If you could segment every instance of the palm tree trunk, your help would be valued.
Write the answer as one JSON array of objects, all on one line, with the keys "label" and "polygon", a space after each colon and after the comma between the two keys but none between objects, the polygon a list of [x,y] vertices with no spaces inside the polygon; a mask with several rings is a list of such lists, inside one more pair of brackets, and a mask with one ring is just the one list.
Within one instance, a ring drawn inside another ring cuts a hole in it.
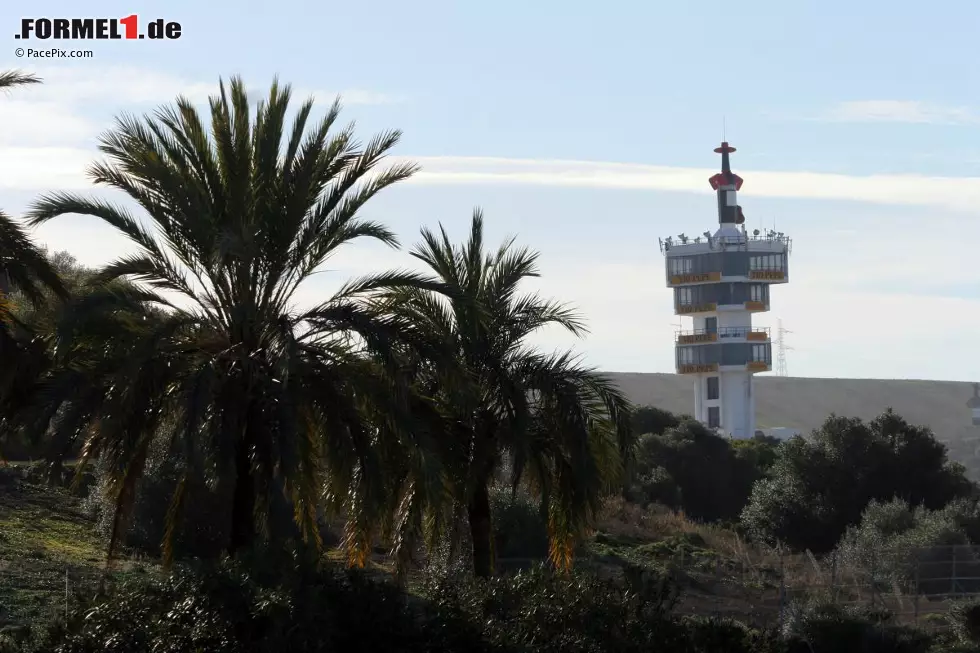
[{"label": "palm tree trunk", "polygon": [[480,480],[471,498],[468,508],[468,518],[472,542],[474,576],[484,578],[491,576],[494,572],[494,550],[490,500],[487,480]]},{"label": "palm tree trunk", "polygon": [[250,429],[246,427],[244,437],[237,443],[235,458],[235,481],[232,502],[232,519],[228,553],[232,558],[237,553],[249,547],[253,542],[255,535],[255,500],[254,481],[251,468],[251,446]]}]

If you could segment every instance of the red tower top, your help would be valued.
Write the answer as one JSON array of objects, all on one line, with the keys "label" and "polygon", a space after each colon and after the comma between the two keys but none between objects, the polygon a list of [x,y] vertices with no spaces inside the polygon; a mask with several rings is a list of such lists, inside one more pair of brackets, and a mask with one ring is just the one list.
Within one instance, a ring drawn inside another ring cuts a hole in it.
[{"label": "red tower top", "polygon": [[722,169],[720,173],[716,174],[709,178],[709,182],[714,190],[718,191],[721,186],[734,185],[735,191],[740,190],[743,181],[739,176],[732,173],[730,165],[729,154],[736,152],[736,148],[732,147],[727,141],[723,141],[720,146],[714,149],[714,152],[722,154]]}]

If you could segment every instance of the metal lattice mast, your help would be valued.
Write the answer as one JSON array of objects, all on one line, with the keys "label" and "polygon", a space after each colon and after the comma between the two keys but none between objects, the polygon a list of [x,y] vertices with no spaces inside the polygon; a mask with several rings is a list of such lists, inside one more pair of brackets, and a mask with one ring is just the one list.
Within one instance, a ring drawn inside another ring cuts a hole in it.
[{"label": "metal lattice mast", "polygon": [[792,347],[787,346],[785,340],[785,335],[793,332],[784,328],[781,318],[777,322],[777,376],[788,376],[787,360],[786,355],[786,350],[792,350]]}]

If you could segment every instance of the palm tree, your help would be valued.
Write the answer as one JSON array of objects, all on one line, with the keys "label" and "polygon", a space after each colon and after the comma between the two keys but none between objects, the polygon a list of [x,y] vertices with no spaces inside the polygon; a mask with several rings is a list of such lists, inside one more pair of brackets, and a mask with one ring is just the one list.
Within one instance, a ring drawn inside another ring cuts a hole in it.
[{"label": "palm tree", "polygon": [[[581,320],[566,306],[518,291],[524,279],[538,276],[536,253],[508,242],[489,254],[484,249],[482,214],[474,212],[468,242],[459,248],[451,243],[444,229],[439,236],[423,228],[422,241],[411,254],[425,263],[445,286],[445,292],[407,287],[382,294],[378,301],[454,351],[453,365],[420,363],[417,378],[421,393],[431,395],[444,419],[444,429],[440,454],[458,505],[465,511],[472,542],[474,573],[480,577],[493,573],[494,560],[489,488],[507,461],[513,489],[525,482],[540,498],[547,514],[551,540],[550,557],[558,567],[570,566],[574,539],[593,515],[603,491],[612,488],[632,447],[628,402],[606,377],[579,365],[571,353],[544,354],[527,345],[526,337],[545,326],[556,325],[576,334],[585,333]],[[438,510],[438,506],[426,506],[412,493],[401,503],[398,524],[420,523],[408,513]]]},{"label": "palm tree", "polygon": [[[62,297],[66,296],[66,291],[59,277],[50,264],[44,252],[35,245],[16,221],[4,212],[0,210],[0,306],[7,306],[9,296],[14,289],[19,290],[33,301],[41,301],[43,288],[46,287]],[[41,83],[41,79],[33,75],[16,71],[2,71],[0,75],[0,91],[20,86]]]},{"label": "palm tree", "polygon": [[[67,289],[43,250],[32,241],[18,221],[0,209],[0,362],[0,422],[3,426],[0,435],[9,435],[11,428],[9,422],[12,413],[22,406],[25,396],[23,390],[45,366],[44,347],[39,335],[32,326],[16,317],[12,296],[18,293],[36,307],[46,302],[46,291],[62,299],[68,296]],[[36,76],[15,71],[0,72],[0,90],[42,82]]]},{"label": "palm tree", "polygon": [[[124,514],[154,438],[168,437],[190,475],[205,469],[233,483],[229,553],[236,554],[253,544],[272,505],[284,494],[295,510],[295,521],[305,540],[320,545],[315,514],[324,477],[349,480],[361,498],[378,503],[384,494],[383,455],[394,448],[395,429],[374,429],[366,416],[397,410],[392,378],[384,373],[398,363],[390,354],[407,333],[396,318],[375,313],[357,298],[379,287],[426,286],[420,275],[393,272],[350,281],[329,299],[307,311],[294,306],[295,291],[342,245],[363,237],[396,246],[395,236],[380,223],[358,218],[360,208],[380,191],[414,174],[415,165],[378,166],[401,137],[398,131],[383,133],[360,147],[350,126],[333,133],[340,108],[337,100],[322,119],[312,124],[313,99],[302,104],[287,127],[290,88],[275,83],[252,117],[246,88],[236,77],[210,100],[210,131],[186,98],[146,118],[121,117],[99,143],[108,160],[89,168],[93,181],[123,192],[143,210],[142,218],[104,200],[59,193],[39,198],[29,214],[34,225],[69,213],[96,216],[129,238],[138,251],[109,264],[97,275],[99,284],[126,278],[139,285],[97,288],[73,306],[58,330],[60,351],[84,350],[83,364],[70,358],[47,380],[44,395],[47,409],[34,428],[53,428],[84,437],[84,461],[98,455],[111,471],[118,516]],[[173,500],[171,527],[184,499],[181,483]]]},{"label": "palm tree", "polygon": [[11,71],[4,71],[0,72],[0,91],[19,86],[41,83],[41,79],[35,75],[15,70]]}]

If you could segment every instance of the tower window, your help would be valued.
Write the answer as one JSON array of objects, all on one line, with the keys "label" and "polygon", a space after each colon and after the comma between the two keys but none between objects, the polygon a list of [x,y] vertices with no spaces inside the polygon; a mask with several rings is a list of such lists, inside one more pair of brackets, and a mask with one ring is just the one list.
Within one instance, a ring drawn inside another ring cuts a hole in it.
[{"label": "tower window", "polygon": [[693,270],[693,259],[689,257],[673,257],[669,259],[670,271],[670,275],[677,275],[690,274]]},{"label": "tower window", "polygon": [[750,301],[757,302],[764,302],[764,295],[763,286],[760,284],[754,284],[750,286]]},{"label": "tower window", "polygon": [[752,360],[756,362],[769,362],[768,349],[767,345],[761,344],[757,344],[752,346]]},{"label": "tower window", "polygon": [[750,257],[750,270],[783,270],[783,254],[769,254],[767,255],[754,255]]},{"label": "tower window", "polygon": [[719,377],[715,376],[706,378],[706,388],[707,400],[718,400],[720,396]]},{"label": "tower window", "polygon": [[720,407],[708,407],[708,428],[720,428],[721,425],[720,420]]},{"label": "tower window", "polygon": [[677,289],[677,297],[679,305],[690,305],[694,303],[693,293],[693,289],[689,287]]}]

